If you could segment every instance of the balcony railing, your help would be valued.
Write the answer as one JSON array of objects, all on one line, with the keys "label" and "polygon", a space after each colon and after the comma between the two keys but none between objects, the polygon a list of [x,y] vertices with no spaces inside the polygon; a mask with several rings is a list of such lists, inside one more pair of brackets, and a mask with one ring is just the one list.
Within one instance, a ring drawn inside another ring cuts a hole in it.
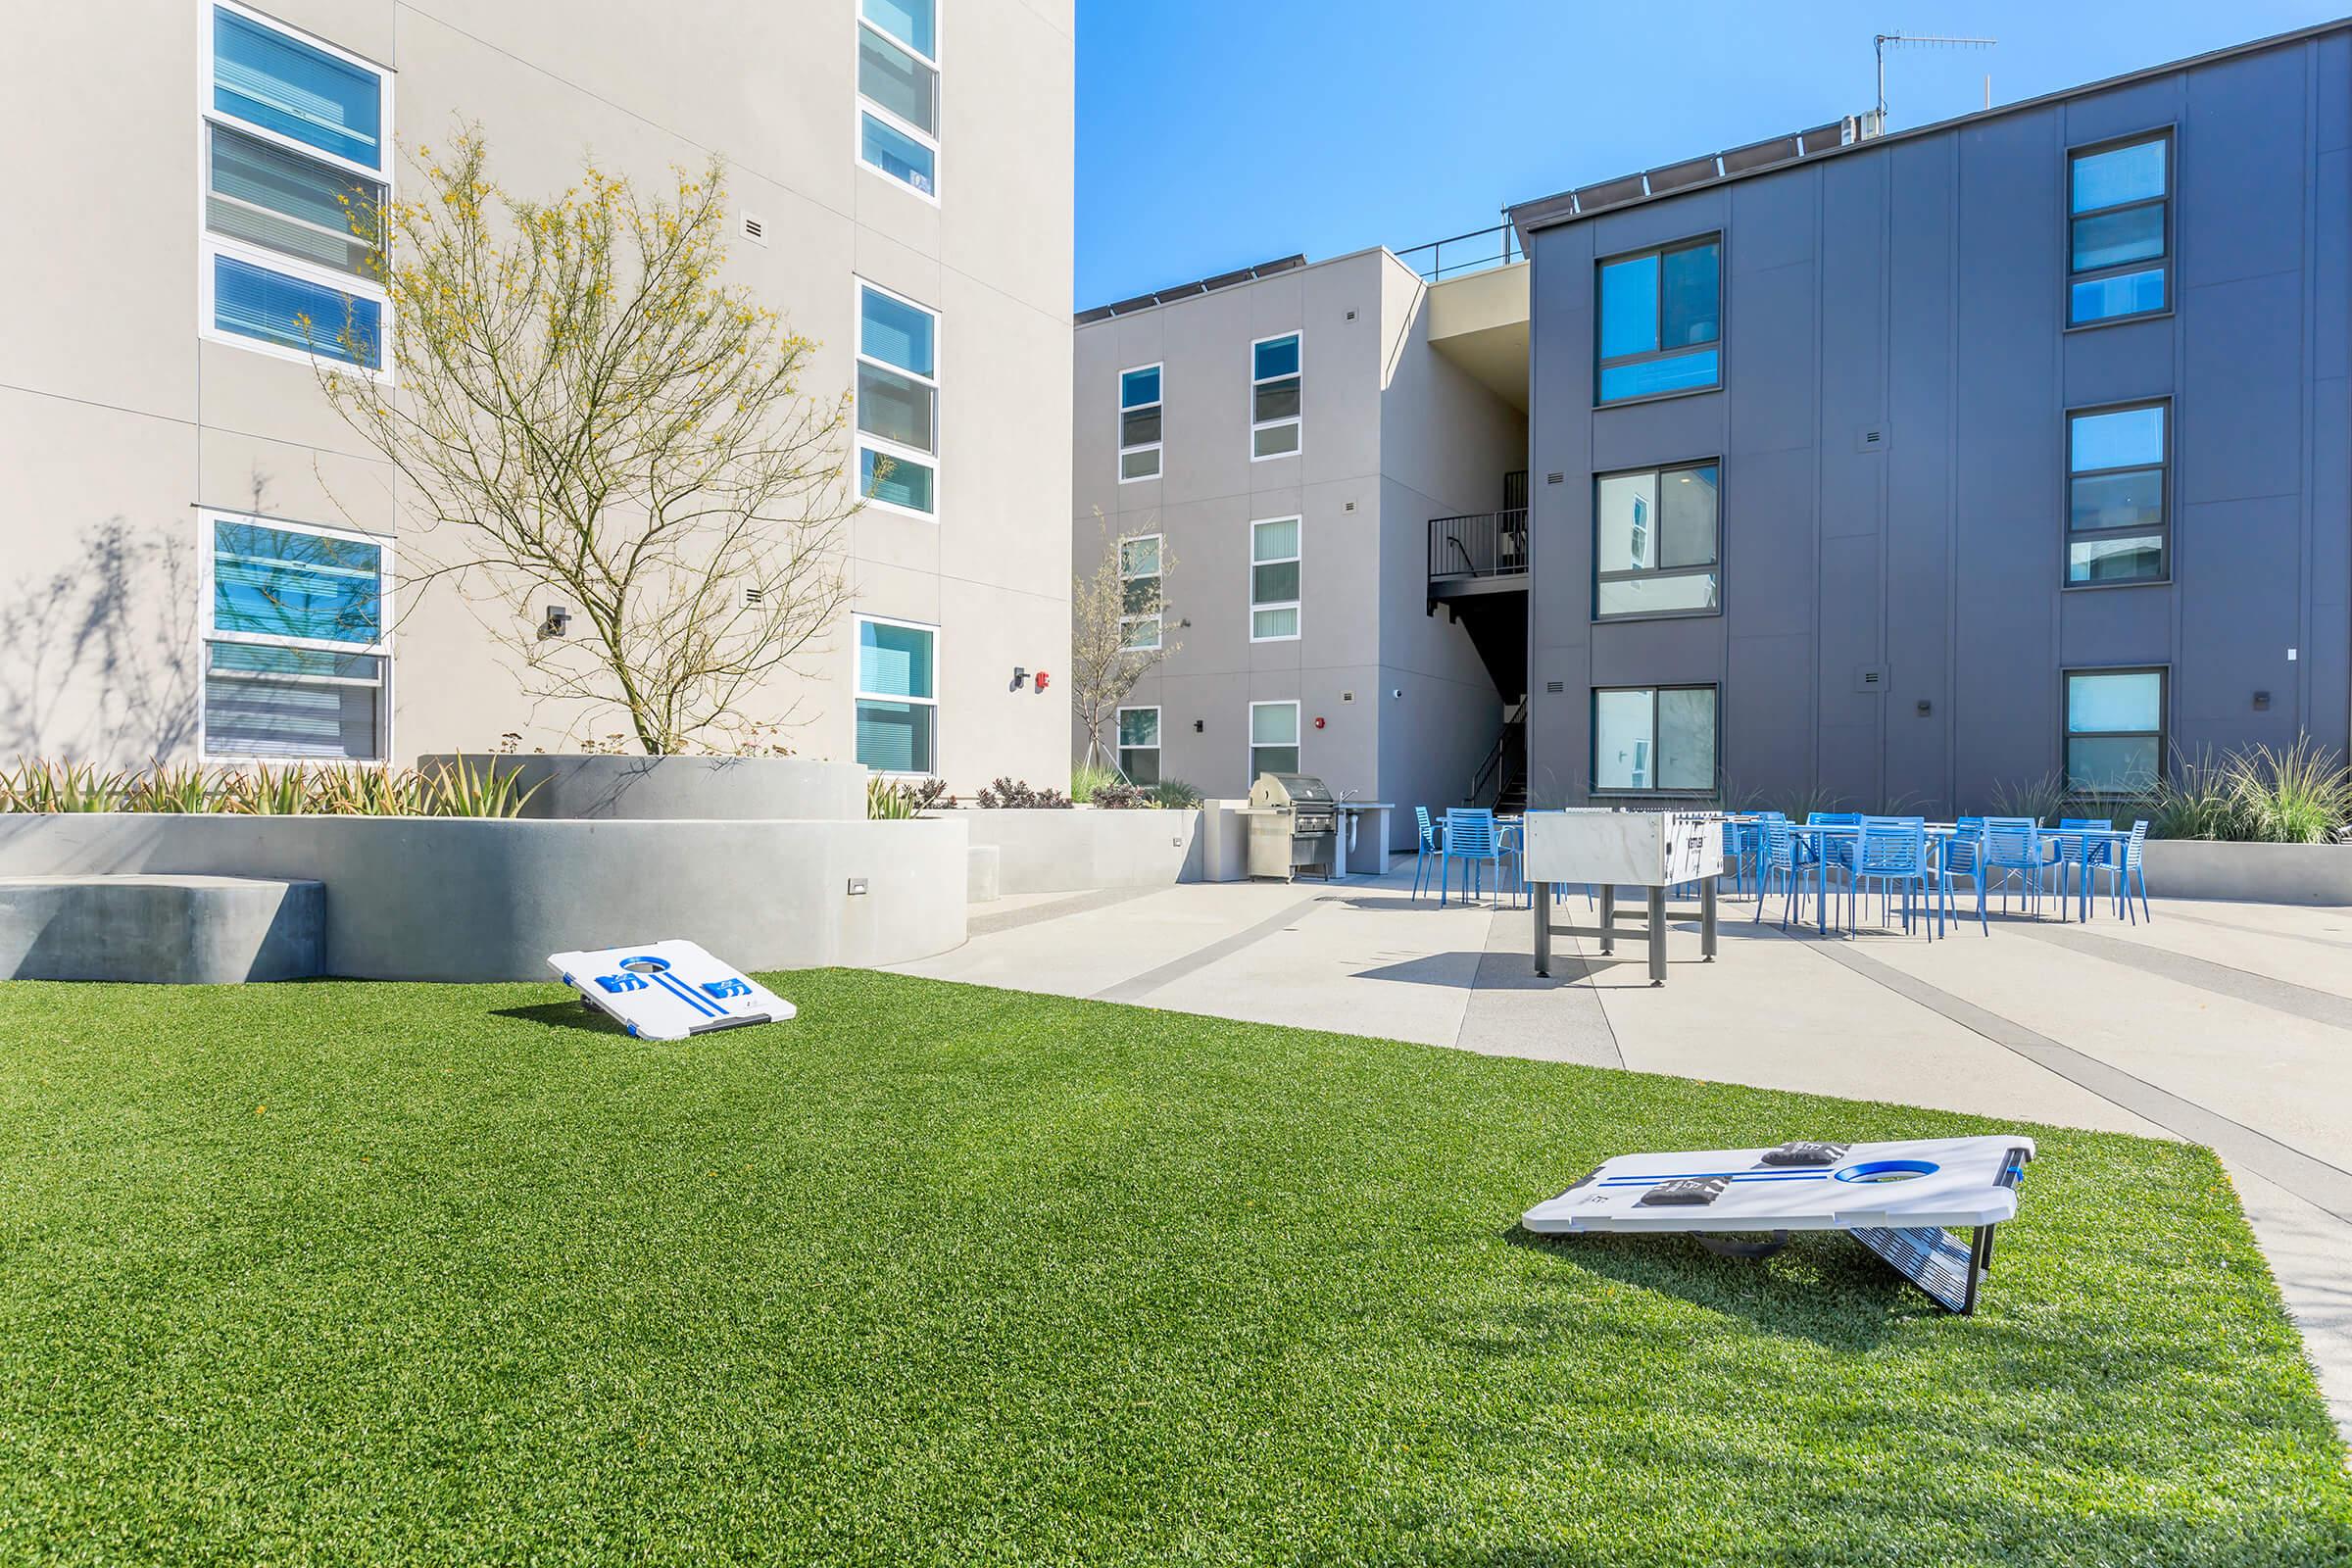
[{"label": "balcony railing", "polygon": [[1428,575],[1433,582],[1450,579],[1482,579],[1523,574],[1528,571],[1528,509],[1521,507],[1495,512],[1430,519]]},{"label": "balcony railing", "polygon": [[1426,281],[1435,282],[1446,277],[1503,266],[1526,259],[1513,224],[1506,222],[1494,226],[1412,247],[1395,254]]}]

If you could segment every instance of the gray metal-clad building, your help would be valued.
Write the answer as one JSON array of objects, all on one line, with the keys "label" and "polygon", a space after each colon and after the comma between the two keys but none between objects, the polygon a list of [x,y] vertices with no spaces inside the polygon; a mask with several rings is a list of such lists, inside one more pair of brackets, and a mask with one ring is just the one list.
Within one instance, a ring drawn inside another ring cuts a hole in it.
[{"label": "gray metal-clad building", "polygon": [[1894,135],[1856,121],[1515,207],[1531,258],[1529,793],[1542,805],[1613,795],[1687,794],[1965,810],[2053,772],[2086,792],[2130,793],[2168,758],[2309,735],[2346,747],[2352,606],[2352,24],[2334,24]]}]

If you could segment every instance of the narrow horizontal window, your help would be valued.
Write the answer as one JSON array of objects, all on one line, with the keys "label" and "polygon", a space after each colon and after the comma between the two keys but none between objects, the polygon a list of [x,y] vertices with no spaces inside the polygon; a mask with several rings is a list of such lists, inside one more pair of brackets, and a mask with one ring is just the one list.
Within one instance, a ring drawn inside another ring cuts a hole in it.
[{"label": "narrow horizontal window", "polygon": [[935,121],[937,73],[874,30],[862,28],[859,37],[858,91],[865,99],[920,131],[936,137],[937,128]]},{"label": "narrow horizontal window", "polygon": [[861,0],[860,15],[864,21],[928,59],[937,59],[935,0]]},{"label": "narrow horizontal window", "polygon": [[935,194],[935,154],[932,148],[893,126],[871,112],[862,115],[860,151],[864,163],[921,192]]},{"label": "narrow horizontal window", "polygon": [[223,6],[212,11],[212,109],[368,170],[384,171],[385,75]]},{"label": "narrow horizontal window", "polygon": [[379,368],[382,364],[382,306],[377,299],[249,263],[223,253],[213,255],[214,326],[219,330],[366,368]]},{"label": "narrow horizontal window", "polygon": [[383,187],[325,163],[302,157],[222,125],[209,125],[207,227],[217,234],[274,250],[339,272],[368,277],[374,272],[375,245],[362,232],[382,201]]}]

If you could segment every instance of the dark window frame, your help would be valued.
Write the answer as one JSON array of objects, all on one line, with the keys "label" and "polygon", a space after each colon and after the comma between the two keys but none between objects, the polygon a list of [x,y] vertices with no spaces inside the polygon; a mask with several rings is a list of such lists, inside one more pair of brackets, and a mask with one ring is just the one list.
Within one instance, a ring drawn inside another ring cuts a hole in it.
[{"label": "dark window frame", "polygon": [[[2062,305],[2064,331],[2073,332],[2160,318],[2174,314],[2177,300],[2175,270],[2176,241],[2173,207],[2178,185],[2176,126],[2165,124],[2068,148],[2062,191],[2064,232]],[[2081,160],[2150,142],[2162,142],[2165,155],[2164,195],[2077,212],[2074,206],[2075,169]],[[2135,210],[2151,206],[2163,207],[2163,250],[2161,256],[2079,270],[2074,267],[2076,222],[2081,219]],[[2148,270],[2152,260],[2164,274],[2164,304],[2157,309],[2078,321],[2073,315],[2073,295],[2076,284]]]},{"label": "dark window frame", "polygon": [[2078,736],[2071,723],[2071,683],[2075,678],[2151,674],[2159,678],[2156,730],[2105,730],[2082,732],[2082,739],[2127,739],[2153,738],[2156,742],[2156,761],[2150,793],[2166,779],[2169,745],[2171,684],[2169,664],[2143,664],[2072,666],[2062,668],[2059,677],[2059,704],[2061,758],[2061,777],[2067,799],[2092,801],[2129,801],[2144,799],[2147,793],[2104,793],[2076,786],[2071,745]]},{"label": "dark window frame", "polygon": [[[1723,390],[1726,383],[1727,297],[1726,235],[1718,230],[1595,259],[1593,266],[1593,347],[1592,405],[1595,410],[1619,408],[1667,399],[1702,395]],[[1601,351],[1605,269],[1648,258],[1657,257],[1659,270],[1654,335],[1661,347],[1645,351],[1603,358]],[[1715,317],[1718,335],[1707,343],[1664,348],[1666,300],[1665,262],[1667,256],[1711,245],[1717,250]],[[1602,397],[1601,378],[1607,369],[1685,357],[1710,349],[1716,354],[1716,374],[1712,383],[1610,399]]]},{"label": "dark window frame", "polygon": [[[1711,799],[1720,793],[1722,776],[1722,692],[1720,683],[1698,682],[1667,682],[1650,684],[1593,686],[1590,690],[1588,712],[1588,791],[1592,797]],[[1659,769],[1660,742],[1659,696],[1673,691],[1705,691],[1713,697],[1712,716],[1713,756],[1710,781],[1705,787],[1627,786],[1603,786],[1598,782],[1597,710],[1599,698],[1606,693],[1646,692],[1651,696],[1650,749],[1650,770],[1654,778]]]},{"label": "dark window frame", "polygon": [[[2169,395],[2070,408],[2064,414],[2061,510],[2061,587],[2065,592],[2099,591],[2169,585],[2173,580],[2175,411],[2173,398]],[[2074,424],[2080,418],[2132,412],[2151,407],[2164,411],[2163,450],[2159,460],[2159,521],[2154,531],[2159,537],[2163,570],[2157,576],[2105,581],[2072,580],[2072,548],[2077,541],[2145,537],[2151,530],[2145,526],[2130,525],[2113,528],[2078,530],[2073,526],[2075,485],[2080,479],[2144,471],[2146,465],[2079,469],[2074,466]]]},{"label": "dark window frame", "polygon": [[[1592,481],[1592,581],[1591,619],[1594,624],[1720,616],[1723,612],[1723,459],[1713,457],[1594,472]],[[1657,477],[1658,514],[1652,527],[1663,527],[1663,483],[1668,474],[1710,467],[1715,470],[1717,510],[1712,561],[1702,565],[1604,571],[1599,567],[1601,518],[1598,493],[1604,481],[1647,474]],[[1715,606],[1703,609],[1603,612],[1599,596],[1603,583],[1695,576],[1710,573],[1715,576]]]}]

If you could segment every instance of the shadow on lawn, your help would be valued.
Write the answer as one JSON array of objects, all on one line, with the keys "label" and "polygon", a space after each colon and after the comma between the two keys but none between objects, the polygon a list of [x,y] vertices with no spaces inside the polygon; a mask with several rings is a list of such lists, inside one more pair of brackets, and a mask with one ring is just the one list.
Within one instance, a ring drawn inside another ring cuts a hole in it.
[{"label": "shadow on lawn", "polygon": [[625,1037],[625,1031],[608,1015],[577,1000],[525,1006],[492,1009],[492,1015],[538,1023],[549,1027],[574,1029],[603,1034]]},{"label": "shadow on lawn", "polygon": [[[1782,1251],[1762,1260],[1723,1257],[1707,1251],[1693,1237],[1598,1234],[1570,1237],[1541,1236],[1514,1225],[1504,1234],[1507,1244],[1547,1255],[1580,1272],[1679,1298],[1705,1309],[1744,1319],[1756,1329],[1845,1352],[1867,1351],[1879,1346],[1899,1324],[1947,1317],[1945,1310],[1846,1237],[1834,1233],[1798,1233]],[[1520,1353],[1531,1346],[1514,1339],[1489,1347],[1493,1353]],[[1553,1319],[1560,1308],[1548,1305],[1529,1309]]]}]

